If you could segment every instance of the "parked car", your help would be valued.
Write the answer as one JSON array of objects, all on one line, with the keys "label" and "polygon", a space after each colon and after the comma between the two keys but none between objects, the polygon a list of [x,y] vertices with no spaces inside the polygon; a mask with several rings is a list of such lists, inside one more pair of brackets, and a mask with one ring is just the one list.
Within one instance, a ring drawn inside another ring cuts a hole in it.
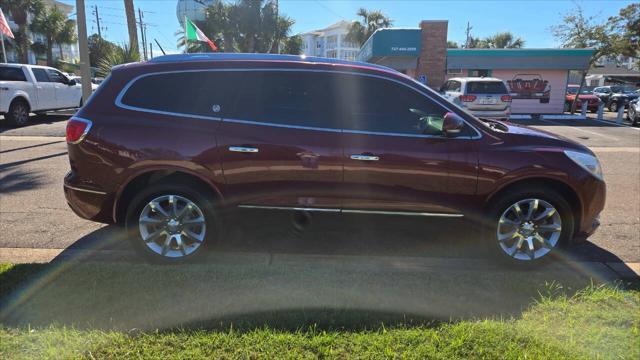
[{"label": "parked car", "polygon": [[46,111],[76,108],[82,105],[82,99],[81,86],[74,80],[67,78],[62,72],[50,67],[33,65],[13,64],[0,64],[0,114],[4,115],[7,120],[16,126],[22,126],[28,124],[30,112],[42,113]]},{"label": "parked car", "polygon": [[627,116],[630,121],[631,121],[633,126],[637,126],[639,122],[640,115],[640,99],[635,99],[631,101],[630,102],[628,107]]},{"label": "parked car", "polygon": [[450,101],[466,109],[473,114],[481,117],[507,119],[511,113],[511,97],[504,82],[498,78],[480,77],[461,77],[450,79],[444,83],[439,92]]},{"label": "parked car", "polygon": [[[600,100],[596,95],[593,95],[593,90],[587,87],[583,87],[577,101],[576,108],[580,110],[583,102],[587,102],[587,109],[593,113],[597,112]],[[571,84],[567,86],[565,98],[564,112],[569,112],[571,108],[573,102],[575,101],[579,87],[579,85],[571,85]]]},{"label": "parked car", "polygon": [[614,85],[608,86],[596,87],[592,93],[597,96],[603,101],[608,109],[613,112],[617,112],[618,108],[618,104],[624,103],[626,109],[630,100],[637,99],[639,95],[634,88],[628,86]]},{"label": "parked car", "polygon": [[286,55],[242,54],[186,54],[157,57],[147,62],[117,66],[83,108],[67,122],[68,153],[71,171],[64,177],[64,194],[75,214],[97,222],[124,224],[136,249],[151,261],[178,262],[195,258],[216,241],[219,228],[225,224],[223,215],[237,208],[262,209],[281,211],[411,216],[423,218],[468,220],[481,230],[471,233],[502,259],[518,264],[536,264],[556,254],[560,246],[581,240],[595,231],[605,200],[605,184],[597,157],[586,147],[556,135],[520,125],[478,118],[417,81],[386,67],[350,61]]}]

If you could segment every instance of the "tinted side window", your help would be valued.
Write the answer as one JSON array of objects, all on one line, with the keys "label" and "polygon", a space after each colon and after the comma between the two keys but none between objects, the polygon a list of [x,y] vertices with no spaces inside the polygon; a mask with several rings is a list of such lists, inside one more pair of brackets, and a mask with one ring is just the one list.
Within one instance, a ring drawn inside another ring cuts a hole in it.
[{"label": "tinted side window", "polygon": [[52,82],[54,82],[66,84],[68,83],[68,79],[61,73],[57,71],[53,70],[47,69],[48,75]]},{"label": "tinted side window", "polygon": [[461,83],[458,81],[451,81],[449,87],[449,91],[458,92],[460,92],[461,88]]},{"label": "tinted side window", "polygon": [[143,77],[134,82],[126,92],[121,101],[126,105],[153,110],[177,113],[199,115],[216,117],[225,115],[231,108],[233,104],[229,104],[230,94],[235,87],[242,83],[239,79],[242,75],[238,72],[206,71],[156,74]]},{"label": "tinted side window", "polygon": [[47,74],[46,70],[38,68],[33,68],[31,69],[34,75],[37,82],[51,82]]},{"label": "tinted side window", "polygon": [[423,95],[405,86],[391,81],[378,78],[352,75],[344,75],[341,84],[342,92],[340,97],[341,107],[341,121],[347,130],[418,135],[441,135],[443,118],[446,110]]},{"label": "tinted side window", "polygon": [[0,81],[23,81],[27,82],[26,77],[21,67],[8,67],[4,66],[6,67],[0,67]]},{"label": "tinted side window", "polygon": [[236,119],[295,126],[300,126],[324,128],[340,128],[334,119],[334,95],[337,89],[334,74],[297,71],[252,71],[245,74],[247,78],[238,94],[236,101],[236,110],[231,117]]}]

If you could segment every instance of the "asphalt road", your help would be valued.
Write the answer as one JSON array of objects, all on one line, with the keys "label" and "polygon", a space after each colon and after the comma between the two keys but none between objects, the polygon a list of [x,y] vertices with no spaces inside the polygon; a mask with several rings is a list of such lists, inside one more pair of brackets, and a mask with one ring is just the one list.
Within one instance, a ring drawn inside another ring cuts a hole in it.
[{"label": "asphalt road", "polygon": [[[62,189],[62,180],[69,167],[63,137],[66,116],[39,118],[33,125],[18,129],[0,128],[0,248],[65,249],[70,248],[103,247],[107,249],[128,249],[128,244],[116,240],[117,228],[85,221],[74,215],[66,204]],[[281,213],[244,212],[241,217],[233,217],[225,237],[225,248],[232,251],[249,252],[321,254],[330,255],[373,255],[453,257],[465,258],[478,256],[480,246],[476,237],[456,220],[429,222],[425,224],[424,220],[371,216],[341,216],[329,215],[315,216],[310,226],[302,231],[293,226],[291,216]],[[562,135],[589,146],[601,159],[608,187],[607,204],[602,216],[602,226],[587,244],[571,249],[569,254],[584,260],[640,262],[640,129],[589,120],[537,120],[521,122]]]}]

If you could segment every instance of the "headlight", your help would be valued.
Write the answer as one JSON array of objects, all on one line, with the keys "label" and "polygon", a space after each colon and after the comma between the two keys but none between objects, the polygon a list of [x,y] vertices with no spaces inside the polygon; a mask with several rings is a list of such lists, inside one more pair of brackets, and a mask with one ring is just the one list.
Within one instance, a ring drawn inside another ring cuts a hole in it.
[{"label": "headlight", "polygon": [[578,165],[587,171],[600,180],[603,180],[603,175],[601,166],[597,158],[594,156],[586,153],[567,150],[563,152],[573,161]]}]

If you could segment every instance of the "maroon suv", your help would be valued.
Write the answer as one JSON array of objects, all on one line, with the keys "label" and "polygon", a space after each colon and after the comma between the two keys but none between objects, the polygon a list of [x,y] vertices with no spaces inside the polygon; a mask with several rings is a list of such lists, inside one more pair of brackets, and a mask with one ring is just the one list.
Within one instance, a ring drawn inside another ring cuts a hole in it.
[{"label": "maroon suv", "polygon": [[71,170],[64,179],[64,191],[71,208],[81,217],[99,222],[125,224],[136,247],[151,260],[176,261],[192,258],[216,240],[223,209],[250,208],[290,211],[349,213],[412,216],[428,218],[467,218],[484,231],[472,234],[505,259],[518,263],[534,263],[549,257],[560,246],[590,235],[598,225],[598,216],[605,204],[605,185],[597,158],[588,148],[552,134],[504,122],[476,118],[419,83],[391,69],[368,64],[297,56],[229,54],[166,55],[147,62],[117,66],[87,103],[68,123],[67,137]]}]

